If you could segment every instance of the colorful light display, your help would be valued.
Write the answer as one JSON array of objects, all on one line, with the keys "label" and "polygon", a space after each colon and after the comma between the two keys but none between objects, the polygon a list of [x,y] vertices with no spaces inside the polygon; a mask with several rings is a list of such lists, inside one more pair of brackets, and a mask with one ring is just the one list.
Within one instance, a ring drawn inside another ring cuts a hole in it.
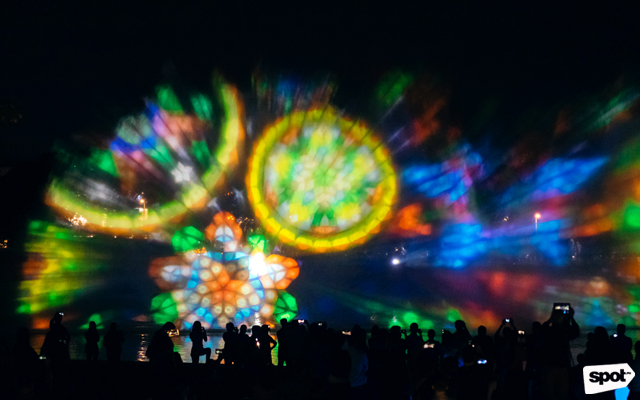
[{"label": "colorful light display", "polygon": [[248,196],[256,215],[268,232],[284,243],[315,252],[339,251],[364,242],[372,235],[378,232],[383,221],[389,218],[397,195],[396,178],[389,154],[380,141],[367,126],[358,121],[352,121],[340,116],[331,107],[303,112],[296,112],[265,129],[264,135],[256,145],[249,166],[250,170],[247,178]]},{"label": "colorful light display", "polygon": [[[241,242],[242,232],[234,216],[227,212],[220,212],[214,216],[212,222],[203,233],[192,227],[184,228],[175,233],[172,241],[175,251],[182,256],[157,259],[152,262],[149,272],[161,289],[171,291],[170,297],[163,293],[153,299],[151,309],[155,321],[169,317],[180,327],[189,329],[197,319],[206,328],[224,328],[227,322],[254,324],[257,318],[264,322],[272,321],[279,299],[283,300],[289,314],[293,313],[295,302],[284,290],[299,274],[298,264],[295,260],[275,254],[264,256],[264,242],[253,238],[250,246]],[[282,315],[284,308],[280,305],[279,311]]]},{"label": "colorful light display", "polygon": [[[242,106],[235,90],[225,83],[217,87],[217,101],[202,95],[180,97],[168,86],[160,87],[155,100],[142,115],[123,119],[108,146],[93,150],[86,160],[75,158],[62,178],[53,181],[46,199],[66,227],[37,221],[30,224],[17,313],[33,319],[33,326],[46,329],[51,312],[64,306],[67,320],[77,328],[99,318],[103,325],[123,314],[128,320],[159,323],[173,321],[188,330],[196,319],[208,328],[223,328],[225,323],[277,322],[281,318],[340,319],[383,326],[418,322],[423,329],[450,325],[461,317],[471,325],[496,326],[505,316],[516,313],[544,320],[553,301],[570,301],[581,324],[637,324],[640,310],[640,280],[637,257],[640,252],[640,144],[630,114],[638,96],[628,91],[606,103],[606,108],[570,123],[564,120],[556,131],[564,142],[548,152],[532,153],[524,140],[497,158],[490,145],[459,141],[443,115],[448,93],[425,94],[426,102],[403,129],[388,129],[388,118],[377,124],[378,135],[360,121],[349,120],[325,104],[331,94],[312,85],[304,93],[284,82],[262,84],[260,102],[271,104],[272,120],[263,130],[256,119],[247,120],[264,133],[256,138],[245,181],[249,202],[231,214],[223,196],[242,199],[243,150],[244,140]],[[381,105],[397,110],[420,99],[414,76],[395,73],[373,94]],[[599,253],[587,241],[605,233],[612,254]],[[431,152],[429,144],[445,135],[446,148]],[[302,280],[299,261],[285,256],[293,254],[306,263]],[[272,105],[269,91],[282,91]],[[123,299],[115,305],[103,301],[106,297]],[[401,178],[402,199],[395,170]],[[406,160],[403,151],[415,151]],[[589,253],[596,262],[584,261]]]},{"label": "colorful light display", "polygon": [[109,145],[109,149],[95,149],[88,160],[76,160],[63,179],[52,181],[46,202],[67,219],[77,214],[83,215],[83,229],[115,234],[146,235],[157,227],[179,219],[188,211],[203,208],[213,196],[213,192],[224,176],[237,165],[244,137],[242,118],[243,110],[236,91],[232,86],[220,82],[216,95],[224,112],[214,120],[212,101],[204,95],[191,96],[191,102],[195,115],[186,114],[175,93],[168,87],[158,88],[158,105],[150,104],[143,115],[125,118],[116,129],[117,136]]},{"label": "colorful light display", "polygon": [[31,238],[26,247],[28,258],[22,267],[26,278],[20,285],[20,304],[16,312],[27,314],[38,314],[56,307],[67,306],[73,302],[79,300],[84,292],[98,285],[98,280],[91,274],[100,270],[101,266],[100,260],[92,257],[90,253],[91,245],[87,238],[75,237],[72,230],[39,221],[32,221],[29,227]]}]

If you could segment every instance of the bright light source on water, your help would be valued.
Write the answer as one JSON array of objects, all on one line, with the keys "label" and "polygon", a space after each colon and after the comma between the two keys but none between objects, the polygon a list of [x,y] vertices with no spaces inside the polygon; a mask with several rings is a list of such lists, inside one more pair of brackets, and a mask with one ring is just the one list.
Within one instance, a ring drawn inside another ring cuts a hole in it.
[{"label": "bright light source on water", "polygon": [[393,258],[391,262],[392,262],[393,265],[398,265],[400,264],[400,260],[397,258]]}]

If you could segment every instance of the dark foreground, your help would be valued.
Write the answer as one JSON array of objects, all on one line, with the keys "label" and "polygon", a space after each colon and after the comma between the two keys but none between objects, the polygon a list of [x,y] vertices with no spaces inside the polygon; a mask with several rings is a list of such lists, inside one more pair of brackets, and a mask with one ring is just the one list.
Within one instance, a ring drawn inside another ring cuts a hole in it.
[{"label": "dark foreground", "polygon": [[159,376],[155,373],[153,364],[142,362],[121,362],[116,365],[110,365],[102,361],[95,362],[71,360],[64,373],[59,373],[56,382],[52,382],[51,373],[43,361],[35,375],[35,384],[29,388],[18,389],[8,374],[3,376],[0,399],[134,399],[138,400],[151,399],[282,399],[325,398],[312,395],[309,389],[307,380],[284,368],[273,367],[261,367],[259,371],[214,364],[181,364],[172,371],[171,376]]}]

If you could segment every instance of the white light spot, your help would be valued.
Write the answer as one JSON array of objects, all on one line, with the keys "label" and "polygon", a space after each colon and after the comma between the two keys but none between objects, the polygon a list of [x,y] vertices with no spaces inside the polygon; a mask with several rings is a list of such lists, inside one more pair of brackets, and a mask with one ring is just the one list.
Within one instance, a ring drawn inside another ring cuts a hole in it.
[{"label": "white light spot", "polygon": [[182,164],[183,163],[178,163],[178,165],[172,172],[173,175],[176,183],[184,182],[188,182],[192,180],[191,179],[192,167],[189,167]]}]

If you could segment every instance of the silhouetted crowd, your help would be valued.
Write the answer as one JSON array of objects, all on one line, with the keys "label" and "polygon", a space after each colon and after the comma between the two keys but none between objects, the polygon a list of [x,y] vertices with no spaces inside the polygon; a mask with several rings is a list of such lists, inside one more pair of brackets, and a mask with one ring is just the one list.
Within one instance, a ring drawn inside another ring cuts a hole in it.
[{"label": "silhouetted crowd", "polygon": [[[461,319],[455,322],[453,331],[441,330],[438,341],[435,329],[428,329],[425,336],[417,323],[412,323],[407,331],[396,325],[388,329],[373,326],[369,334],[357,325],[346,331],[335,330],[325,322],[310,323],[306,320],[280,321],[281,326],[274,335],[268,325],[255,326],[248,330],[246,324],[238,327],[228,322],[223,338],[224,348],[216,349],[214,361],[211,349],[204,346],[208,334],[197,320],[190,331],[192,364],[184,364],[171,338],[180,333],[170,321],[154,334],[146,350],[150,372],[144,393],[151,399],[199,399],[212,398],[269,399],[305,398],[318,399],[557,399],[616,398],[613,391],[587,396],[584,390],[583,367],[590,365],[629,363],[636,372],[640,372],[640,358],[632,356],[632,339],[627,336],[625,325],[619,325],[611,337],[605,328],[599,327],[588,334],[585,352],[572,359],[570,342],[580,336],[580,329],[573,317],[573,310],[554,310],[545,323],[534,322],[529,333],[517,328],[513,319],[505,319],[492,337],[484,326],[479,326],[473,336]],[[12,386],[2,398],[71,398],[66,395],[56,397],[57,393],[68,393],[69,381],[74,378],[69,372],[69,334],[62,324],[62,314],[58,313],[52,320],[39,356],[30,345],[28,329],[20,328],[12,351],[2,350],[12,356]],[[120,361],[124,336],[113,322],[103,341],[108,361],[106,365],[112,372],[125,367]],[[93,322],[85,333],[87,366],[97,365],[100,335]],[[40,392],[45,397],[35,397],[35,376],[45,376],[46,390]],[[640,379],[634,379],[629,386],[631,399],[640,398]],[[273,365],[272,352],[277,345],[277,367]],[[195,366],[203,355],[207,365]],[[635,345],[636,355],[640,350],[640,340]]]}]

